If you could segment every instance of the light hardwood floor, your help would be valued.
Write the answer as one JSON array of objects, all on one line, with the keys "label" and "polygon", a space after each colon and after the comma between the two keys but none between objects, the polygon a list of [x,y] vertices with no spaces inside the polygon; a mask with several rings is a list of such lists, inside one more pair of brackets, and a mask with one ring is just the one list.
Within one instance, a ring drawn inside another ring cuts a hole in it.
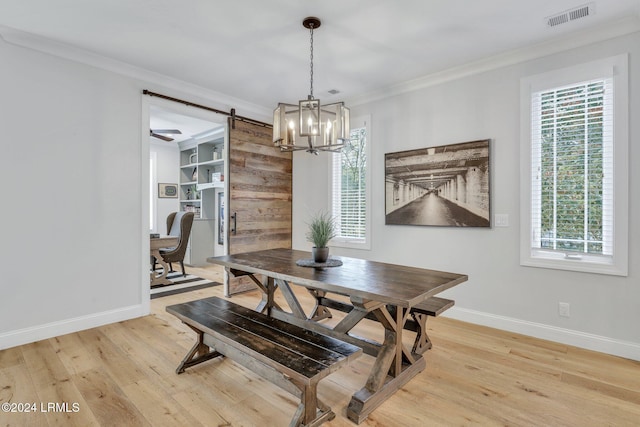
[{"label": "light hardwood floor", "polygon": [[[0,413],[1,426],[287,426],[298,404],[295,398],[229,360],[214,360],[192,368],[178,376],[173,371],[193,343],[194,333],[165,311],[165,305],[222,294],[222,286],[153,300],[151,316],[122,322],[0,351],[0,403],[36,403],[35,413]],[[427,368],[371,414],[362,426],[510,425],[515,426],[640,426],[640,363],[440,317],[427,322],[434,348],[426,353]],[[319,397],[332,407],[338,416],[325,426],[354,426],[344,415],[350,396],[363,385],[373,358],[363,355],[352,364],[323,380],[318,389]],[[221,281],[220,269],[213,266],[203,269],[189,269],[195,274]],[[234,297],[237,302],[253,308],[259,297],[256,292]],[[372,322],[358,329],[359,334],[376,337],[377,329]],[[409,345],[414,337],[411,333],[407,338]],[[49,403],[59,405],[49,409]]]}]

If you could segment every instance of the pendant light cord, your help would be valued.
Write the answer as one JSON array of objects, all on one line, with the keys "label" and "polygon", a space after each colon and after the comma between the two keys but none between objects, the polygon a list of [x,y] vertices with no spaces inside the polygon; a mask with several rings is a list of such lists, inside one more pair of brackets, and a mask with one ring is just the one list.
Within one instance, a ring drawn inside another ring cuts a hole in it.
[{"label": "pendant light cord", "polygon": [[310,99],[314,99],[313,92],[313,39],[313,24],[310,24]]}]

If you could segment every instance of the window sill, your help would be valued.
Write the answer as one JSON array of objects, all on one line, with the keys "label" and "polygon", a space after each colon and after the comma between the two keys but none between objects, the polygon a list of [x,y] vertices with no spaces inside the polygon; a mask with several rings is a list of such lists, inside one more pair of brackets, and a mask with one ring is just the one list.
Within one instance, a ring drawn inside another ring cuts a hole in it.
[{"label": "window sill", "polygon": [[614,262],[609,263],[588,261],[583,259],[550,258],[532,255],[528,257],[526,256],[521,259],[520,265],[530,267],[553,269],[589,273],[619,276],[628,276],[627,266],[617,264]]},{"label": "window sill", "polygon": [[371,250],[371,246],[369,242],[363,240],[359,240],[353,239],[355,240],[343,239],[335,239],[335,238],[331,241],[330,246],[334,247],[343,248],[354,249],[367,250]]}]

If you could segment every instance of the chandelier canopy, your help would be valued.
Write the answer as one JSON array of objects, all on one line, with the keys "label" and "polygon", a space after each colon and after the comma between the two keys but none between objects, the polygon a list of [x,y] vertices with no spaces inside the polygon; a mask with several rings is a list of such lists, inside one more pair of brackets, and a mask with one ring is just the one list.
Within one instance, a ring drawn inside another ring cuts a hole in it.
[{"label": "chandelier canopy", "polygon": [[283,151],[294,151],[303,150],[317,155],[319,151],[339,152],[350,137],[349,109],[345,107],[343,102],[322,105],[319,99],[314,98],[313,91],[313,39],[314,29],[320,28],[321,22],[317,17],[308,17],[303,20],[303,26],[310,30],[310,92],[306,99],[300,101],[296,104],[279,103],[274,111],[273,132],[273,142]]}]

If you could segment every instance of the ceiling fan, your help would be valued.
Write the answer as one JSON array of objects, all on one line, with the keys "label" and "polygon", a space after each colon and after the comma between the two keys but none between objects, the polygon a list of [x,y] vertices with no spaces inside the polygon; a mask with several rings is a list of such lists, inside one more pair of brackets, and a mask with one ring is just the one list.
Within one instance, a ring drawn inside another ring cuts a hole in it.
[{"label": "ceiling fan", "polygon": [[181,134],[183,133],[179,130],[175,129],[150,129],[150,136],[166,141],[173,141],[174,139],[164,135],[167,134]]}]

